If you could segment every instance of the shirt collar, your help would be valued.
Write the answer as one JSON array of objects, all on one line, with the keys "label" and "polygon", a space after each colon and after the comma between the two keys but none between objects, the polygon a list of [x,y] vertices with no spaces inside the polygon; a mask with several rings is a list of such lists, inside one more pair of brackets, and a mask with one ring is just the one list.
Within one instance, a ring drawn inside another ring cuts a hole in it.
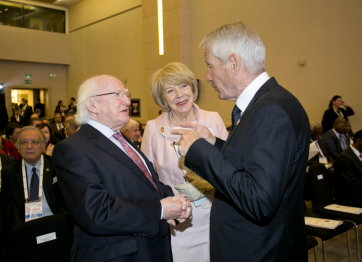
[{"label": "shirt collar", "polygon": [[251,101],[257,92],[264,83],[270,79],[268,78],[270,78],[266,72],[264,72],[261,74],[249,84],[246,88],[239,96],[236,101],[236,104],[241,111],[244,112]]},{"label": "shirt collar", "polygon": [[35,164],[37,165],[33,166],[24,161],[26,168],[27,173],[26,171],[26,173],[31,174],[32,172],[32,168],[35,167],[37,171],[41,171],[40,170],[41,159]]},{"label": "shirt collar", "polygon": [[87,123],[96,129],[101,133],[108,138],[111,138],[115,132],[113,130],[106,126],[98,122],[88,118]]}]

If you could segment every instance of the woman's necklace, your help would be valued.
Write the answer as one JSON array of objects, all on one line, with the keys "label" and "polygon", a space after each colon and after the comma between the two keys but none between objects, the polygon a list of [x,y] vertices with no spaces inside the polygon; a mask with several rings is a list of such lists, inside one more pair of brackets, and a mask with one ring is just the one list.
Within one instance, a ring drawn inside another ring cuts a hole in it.
[{"label": "woman's necklace", "polygon": [[[169,116],[170,121],[176,126],[180,126],[179,125],[175,123],[172,119],[172,111],[170,111]],[[197,112],[195,108],[193,106],[193,109],[195,113],[195,117],[192,122],[196,121],[197,119]]]}]

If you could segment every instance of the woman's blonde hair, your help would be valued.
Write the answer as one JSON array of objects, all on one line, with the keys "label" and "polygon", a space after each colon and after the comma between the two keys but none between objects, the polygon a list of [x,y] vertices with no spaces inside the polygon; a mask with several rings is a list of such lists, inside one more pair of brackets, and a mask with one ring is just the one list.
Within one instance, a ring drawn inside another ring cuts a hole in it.
[{"label": "woman's blonde hair", "polygon": [[194,102],[198,96],[198,86],[197,81],[194,75],[188,67],[181,63],[177,62],[172,63],[168,64],[164,67],[153,74],[150,81],[150,88],[153,98],[155,102],[161,109],[165,110],[168,108],[164,101],[163,86],[166,83],[170,85],[175,85],[188,84],[192,89]]}]

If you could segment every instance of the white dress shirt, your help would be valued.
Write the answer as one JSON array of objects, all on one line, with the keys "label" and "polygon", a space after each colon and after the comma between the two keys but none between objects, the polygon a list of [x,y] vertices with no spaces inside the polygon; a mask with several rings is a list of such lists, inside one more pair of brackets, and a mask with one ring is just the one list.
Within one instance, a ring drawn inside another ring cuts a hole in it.
[{"label": "white dress shirt", "polygon": [[263,72],[247,86],[245,90],[240,94],[236,101],[236,103],[237,107],[241,110],[241,114],[245,111],[247,107],[257,92],[265,82],[269,80],[270,78],[267,73],[268,72]]},{"label": "white dress shirt", "polygon": [[[39,160],[35,166],[30,165],[24,161],[25,165],[26,172],[27,176],[27,182],[29,191],[30,193],[30,186],[32,175],[32,171],[33,167],[35,167],[36,168],[36,172],[38,176],[39,182],[40,180],[40,168],[41,160]],[[43,190],[41,199],[42,207],[42,217],[54,215],[53,214],[47,202],[46,197],[44,193],[44,190],[42,189]]]}]

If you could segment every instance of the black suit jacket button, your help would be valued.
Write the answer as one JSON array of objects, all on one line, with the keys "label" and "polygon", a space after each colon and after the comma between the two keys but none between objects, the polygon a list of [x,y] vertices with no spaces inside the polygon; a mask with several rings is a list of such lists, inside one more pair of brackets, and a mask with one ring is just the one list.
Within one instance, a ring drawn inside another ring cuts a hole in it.
[{"label": "black suit jacket button", "polygon": [[142,237],[145,237],[147,235],[144,233],[143,232]]},{"label": "black suit jacket button", "polygon": [[138,233],[138,236],[142,236],[142,234],[140,233]]},{"label": "black suit jacket button", "polygon": [[139,234],[135,233],[134,236],[137,237],[138,235]]},{"label": "black suit jacket button", "polygon": [[168,237],[168,234],[164,234],[163,237],[165,239],[169,238]]}]

